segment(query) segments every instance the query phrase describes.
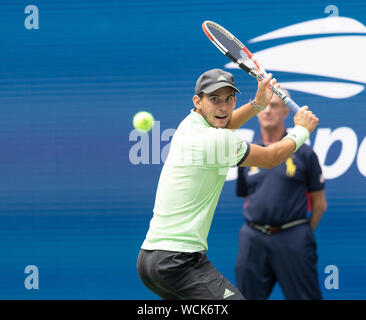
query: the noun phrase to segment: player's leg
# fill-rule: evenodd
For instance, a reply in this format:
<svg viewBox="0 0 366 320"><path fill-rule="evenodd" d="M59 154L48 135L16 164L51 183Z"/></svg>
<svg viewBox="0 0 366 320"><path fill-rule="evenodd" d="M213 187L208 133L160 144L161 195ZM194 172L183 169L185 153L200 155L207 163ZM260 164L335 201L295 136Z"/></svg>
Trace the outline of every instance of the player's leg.
<svg viewBox="0 0 366 320"><path fill-rule="evenodd" d="M167 288L162 284L159 276L156 271L157 264L159 257L159 251L157 250L150 251L141 249L138 256L137 264L137 268L139 276L142 281L146 287L159 296L163 299L168 300L177 300L182 298L169 288Z"/></svg>
<svg viewBox="0 0 366 320"><path fill-rule="evenodd" d="M248 299L267 299L273 289L276 279L268 260L268 251L266 241L267 235L261 233L260 231L254 230L246 224L241 229L239 233L239 247L236 265L236 280L238 288L243 295Z"/></svg>
<svg viewBox="0 0 366 320"><path fill-rule="evenodd" d="M138 266L139 276L147 287L164 299L193 299L203 300L207 299L216 300L225 300L244 299L240 292L209 262L204 251L191 253L165 251L161 250L151 251L141 250L138 260Z"/></svg>
<svg viewBox="0 0 366 320"><path fill-rule="evenodd" d="M316 265L317 261L316 244L309 224L303 224L282 231L272 235L272 257L271 261L280 285L286 299L307 300L318 300L322 299L318 279L318 275Z"/></svg>
<svg viewBox="0 0 366 320"><path fill-rule="evenodd" d="M244 300L244 298L237 288L227 279L211 264L206 255L205 250L200 252L188 253L178 252L161 259L157 267L160 278L164 286L171 288L181 299L204 300Z"/></svg>

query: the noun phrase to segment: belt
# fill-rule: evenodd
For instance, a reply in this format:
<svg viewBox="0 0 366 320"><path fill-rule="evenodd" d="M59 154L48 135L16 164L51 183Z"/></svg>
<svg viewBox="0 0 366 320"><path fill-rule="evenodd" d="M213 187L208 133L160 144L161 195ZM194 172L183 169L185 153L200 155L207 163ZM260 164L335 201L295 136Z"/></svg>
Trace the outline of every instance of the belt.
<svg viewBox="0 0 366 320"><path fill-rule="evenodd" d="M249 226L262 232L268 235L271 235L285 229L304 223L308 222L308 220L306 219L300 219L281 225L279 225L275 226L266 224L264 225L259 225L254 223L250 221L247 222Z"/></svg>

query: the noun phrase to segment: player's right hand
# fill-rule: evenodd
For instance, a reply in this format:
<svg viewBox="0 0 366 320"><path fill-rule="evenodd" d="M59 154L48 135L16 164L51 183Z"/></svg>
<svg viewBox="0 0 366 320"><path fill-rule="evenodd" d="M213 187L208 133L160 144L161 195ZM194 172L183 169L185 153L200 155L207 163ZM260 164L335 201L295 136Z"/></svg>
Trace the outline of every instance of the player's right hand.
<svg viewBox="0 0 366 320"><path fill-rule="evenodd" d="M308 106L304 106L300 108L300 110L295 114L294 118L294 122L295 126L299 125L305 128L306 128L311 134L317 126L319 122L319 120L313 112L309 110Z"/></svg>

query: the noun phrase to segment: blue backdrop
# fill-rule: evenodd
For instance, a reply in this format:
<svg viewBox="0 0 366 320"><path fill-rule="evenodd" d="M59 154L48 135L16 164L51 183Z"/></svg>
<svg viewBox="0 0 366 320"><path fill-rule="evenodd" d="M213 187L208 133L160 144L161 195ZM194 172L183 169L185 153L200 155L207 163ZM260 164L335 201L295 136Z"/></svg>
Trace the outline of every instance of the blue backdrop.
<svg viewBox="0 0 366 320"><path fill-rule="evenodd" d="M262 1L249 4L242 1L100 1L93 0L83 1L60 0L36 1L1 0L0 58L0 299L157 299L141 284L136 271L136 260L139 248L146 234L154 203L155 190L163 163L159 154L169 145L169 136L157 146L160 134L175 128L190 110L195 80L205 70L218 67L232 72L242 93L238 98L238 105L245 103L255 94L256 82L240 70L230 68L229 62L208 40L200 28L203 20L212 20L221 24L245 41L281 28L326 17L335 10L325 12L329 1ZM322 165L325 171L327 196L329 207L315 233L318 244L318 265L320 283L324 299L364 299L366 284L366 216L365 179L366 171L365 114L366 94L364 90L365 76L341 79L334 73L339 69L338 62L318 75L313 69L307 73L288 69L286 64L276 68L268 58L266 62L279 79L296 89L291 91L293 99L302 105L308 104L320 118L319 127L309 141L323 156ZM235 171L225 184L216 212L208 240L210 261L235 284L234 267L237 250L237 233L243 222L241 212L242 200L235 197ZM358 36L350 53L365 51L366 2L355 1L333 1L340 16L351 19L341 23L337 32L326 31L331 34L316 34L309 25L301 29L312 32L251 42L249 48L260 55L265 50L293 42L340 36ZM142 110L150 111L158 122L150 134L134 140L132 122L134 114ZM149 164L131 164L131 148L148 137ZM39 29L26 29L24 8L30 4L37 6L39 13ZM328 290L324 284L327 276L323 269L330 265L337 266L339 273L339 289ZM326 88L325 94L313 93L297 82L332 82L340 85L341 89ZM27 290L25 267L36 265L39 271L39 289ZM345 61L351 70L364 70L365 63L352 56ZM311 58L300 50L297 55L287 57L301 65ZM257 119L251 119L241 133L258 131ZM331 133L340 129L338 138L325 149L322 144L330 141ZM270 299L284 299L277 286ZM333 49L329 47L329 60L334 59ZM339 92L341 97L332 97L332 92ZM347 21L355 28L344 28ZM325 31L312 22L319 32ZM343 38L338 41L341 50Z"/></svg>

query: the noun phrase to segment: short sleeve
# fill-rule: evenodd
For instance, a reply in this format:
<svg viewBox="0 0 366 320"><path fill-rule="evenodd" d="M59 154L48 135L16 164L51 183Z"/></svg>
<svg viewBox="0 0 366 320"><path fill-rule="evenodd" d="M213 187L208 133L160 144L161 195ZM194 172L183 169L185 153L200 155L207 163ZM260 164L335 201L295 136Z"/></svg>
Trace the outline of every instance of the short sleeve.
<svg viewBox="0 0 366 320"><path fill-rule="evenodd" d="M310 157L308 158L307 183L307 187L309 192L320 191L318 190L323 190L325 186L324 179L321 168L319 163L318 158L314 151L312 151Z"/></svg>
<svg viewBox="0 0 366 320"><path fill-rule="evenodd" d="M239 165L245 160L248 155L250 147L248 143L242 140L233 130L228 129L212 128L207 129L207 143L206 156L207 164L219 167L234 167Z"/></svg>
<svg viewBox="0 0 366 320"><path fill-rule="evenodd" d="M248 192L247 187L245 176L245 167L239 167L238 170L238 177L236 183L236 195L239 197L244 197L248 196Z"/></svg>

